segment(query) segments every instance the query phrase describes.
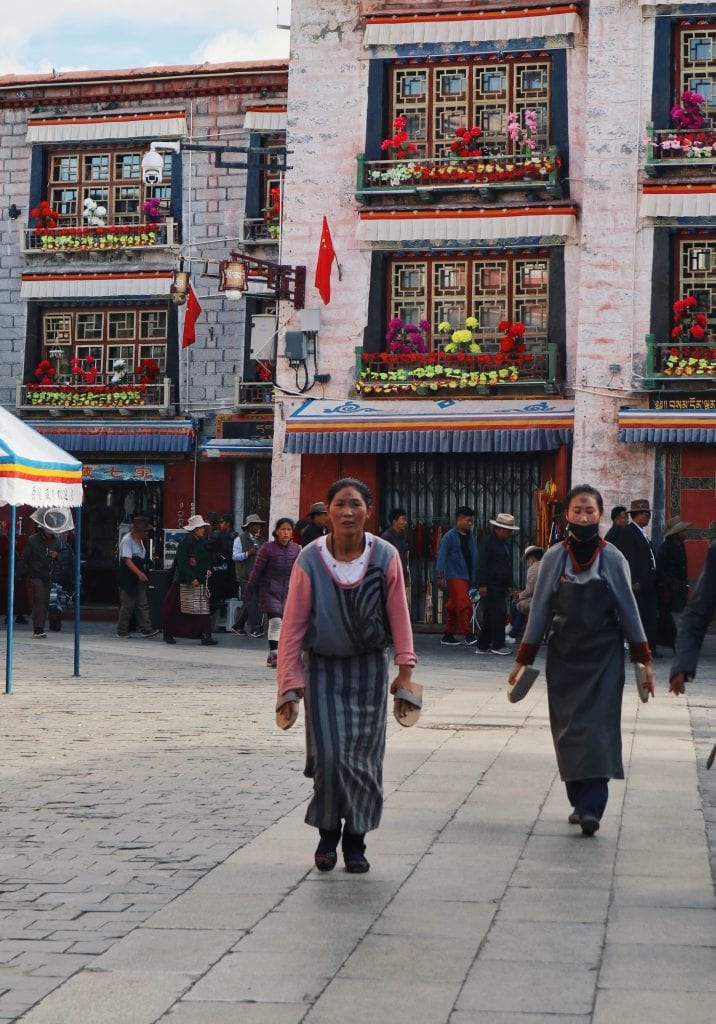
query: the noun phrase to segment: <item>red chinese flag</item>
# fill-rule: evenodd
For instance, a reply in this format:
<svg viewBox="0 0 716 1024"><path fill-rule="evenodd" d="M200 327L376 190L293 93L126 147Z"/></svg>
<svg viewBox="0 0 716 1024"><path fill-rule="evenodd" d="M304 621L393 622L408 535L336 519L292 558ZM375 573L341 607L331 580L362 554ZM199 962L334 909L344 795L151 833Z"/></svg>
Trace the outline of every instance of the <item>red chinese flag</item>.
<svg viewBox="0 0 716 1024"><path fill-rule="evenodd" d="M324 303L329 304L331 296L331 287L330 282L332 265L335 258L335 253L326 217L324 216L318 257L315 276L315 285Z"/></svg>
<svg viewBox="0 0 716 1024"><path fill-rule="evenodd" d="M182 350L195 343L196 339L195 325L198 318L202 311L202 309L192 285L189 284L182 338Z"/></svg>

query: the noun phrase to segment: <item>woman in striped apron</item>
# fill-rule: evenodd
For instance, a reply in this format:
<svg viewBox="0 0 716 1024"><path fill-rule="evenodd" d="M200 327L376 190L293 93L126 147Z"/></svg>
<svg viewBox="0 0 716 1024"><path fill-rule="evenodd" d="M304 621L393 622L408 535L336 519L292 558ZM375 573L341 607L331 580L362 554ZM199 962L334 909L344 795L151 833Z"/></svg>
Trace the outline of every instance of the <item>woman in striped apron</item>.
<svg viewBox="0 0 716 1024"><path fill-rule="evenodd" d="M293 569L284 615L278 657L279 711L289 722L302 695L305 699L307 756L305 774L314 780L314 792L304 820L319 830L321 838L314 856L318 870L329 871L336 865L339 839L347 871L359 874L369 870L363 836L379 824L383 803L382 770L385 747L388 688L388 645L393 644L398 673L389 690L411 690L411 672L416 660L399 554L393 546L366 531L373 495L363 482L345 477L329 487L327 499L331 532L302 550ZM403 700L397 701L399 714L408 711Z"/></svg>

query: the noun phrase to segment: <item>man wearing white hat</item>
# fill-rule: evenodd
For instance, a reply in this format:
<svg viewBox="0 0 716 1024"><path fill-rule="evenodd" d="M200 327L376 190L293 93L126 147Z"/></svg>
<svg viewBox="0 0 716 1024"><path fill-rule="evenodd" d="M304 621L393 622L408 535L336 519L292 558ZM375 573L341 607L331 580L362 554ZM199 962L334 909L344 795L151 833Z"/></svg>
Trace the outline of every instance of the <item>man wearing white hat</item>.
<svg viewBox="0 0 716 1024"><path fill-rule="evenodd" d="M235 569L235 577L241 597L249 579L256 555L261 545L260 533L266 521L256 514L250 514L242 525L242 531L234 539L232 557ZM255 592L250 602L244 604L235 623L229 627L239 636L247 635L260 638L263 634L262 617L258 609L258 593Z"/></svg>
<svg viewBox="0 0 716 1024"><path fill-rule="evenodd" d="M514 590L511 544L512 537L519 529L512 514L500 512L490 523L494 530L487 534L479 546L477 564L477 587L482 603L483 618L476 652L507 656L511 651L505 645L505 621L508 595Z"/></svg>
<svg viewBox="0 0 716 1024"><path fill-rule="evenodd" d="M60 509L38 508L29 516L38 526L37 532L29 538L18 564L16 574L18 578L29 577L32 589L33 638L41 639L46 637L45 624L48 612L52 579L57 567L61 546L58 535L67 532L73 528L72 517L68 510Z"/></svg>

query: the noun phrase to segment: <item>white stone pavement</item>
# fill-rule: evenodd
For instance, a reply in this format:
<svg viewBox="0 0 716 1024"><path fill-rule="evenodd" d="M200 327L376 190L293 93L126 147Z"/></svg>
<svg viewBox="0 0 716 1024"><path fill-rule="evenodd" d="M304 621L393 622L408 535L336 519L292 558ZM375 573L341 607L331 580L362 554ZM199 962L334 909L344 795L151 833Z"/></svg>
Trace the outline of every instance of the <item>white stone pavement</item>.
<svg viewBox="0 0 716 1024"><path fill-rule="evenodd" d="M302 775L302 729L280 734L273 725L274 676L266 667L264 642L225 635L219 648L115 638L110 624L87 624L83 641L82 676L74 680L69 632L37 642L18 629L14 695L0 698L0 1020L28 1024L325 1024L349 1017L394 1024L615 1024L712 1024L716 1003L716 923L713 876L716 829L716 770L705 772L705 757L716 736L716 639L707 639L701 682L689 688L688 703L665 694L666 660L657 662L658 699L640 706L629 673L622 720L628 781L614 783L602 830L591 840L566 823L568 807L555 767L542 677L522 704L511 706L504 695L509 658L477 657L473 648L441 649L437 637L418 637L419 678L426 686L426 706L419 726L406 731L391 722L386 761L386 803L382 828L368 836L369 875L319 874L311 867L316 834L302 823L310 784Z"/></svg>

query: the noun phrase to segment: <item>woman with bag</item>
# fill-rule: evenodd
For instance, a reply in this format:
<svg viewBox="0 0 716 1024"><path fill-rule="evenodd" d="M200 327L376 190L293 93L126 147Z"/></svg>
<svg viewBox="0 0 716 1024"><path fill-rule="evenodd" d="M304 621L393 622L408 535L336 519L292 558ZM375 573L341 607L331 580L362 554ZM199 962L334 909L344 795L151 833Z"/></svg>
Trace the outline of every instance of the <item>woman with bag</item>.
<svg viewBox="0 0 716 1024"><path fill-rule="evenodd" d="M278 668L277 724L285 730L296 721L300 697L305 696L306 730L306 776L313 778L314 792L304 820L321 834L313 859L319 871L331 871L337 863L337 847L340 840L346 870L351 873L366 873L370 867L365 855L365 833L378 827L383 805L382 772L385 749L389 682L388 646L393 644L398 672L390 688L399 725L412 725L418 718L421 688L410 679L416 659L400 558L396 548L365 530L372 503L371 490L360 480L345 477L329 487L327 500L331 532L303 549L294 568L284 618Z"/></svg>
<svg viewBox="0 0 716 1024"><path fill-rule="evenodd" d="M212 639L207 580L210 575L211 555L205 540L210 525L199 515L193 515L183 528L188 535L178 544L171 583L164 602L162 624L165 643L176 644L176 637L200 640L202 645L215 646L217 641Z"/></svg>
<svg viewBox="0 0 716 1024"><path fill-rule="evenodd" d="M573 809L567 821L580 825L584 836L592 836L599 828L608 798L608 780L624 778L621 741L621 708L625 675L623 641L628 640L632 661L646 665L646 689L653 694L652 658L633 593L628 563L620 551L599 536L599 522L604 509L601 494L591 485L578 485L566 495L567 539L549 549L542 558L525 631L508 683L514 687L521 665L532 665L547 628L549 632L547 643L546 676L550 722L559 771Z"/></svg>
<svg viewBox="0 0 716 1024"><path fill-rule="evenodd" d="M273 668L277 667L277 652L282 619L287 596L291 571L301 549L293 540L294 521L289 518L283 517L277 520L273 533L273 541L263 544L256 555L252 571L244 592L244 601L248 606L254 590L258 589L258 606L260 611L268 617L268 628L267 632L269 647L267 665Z"/></svg>

